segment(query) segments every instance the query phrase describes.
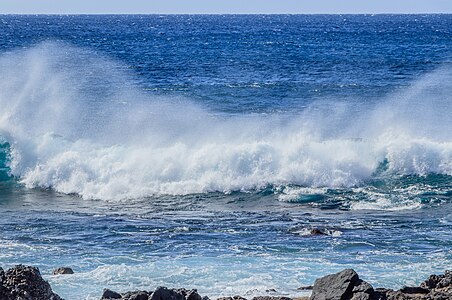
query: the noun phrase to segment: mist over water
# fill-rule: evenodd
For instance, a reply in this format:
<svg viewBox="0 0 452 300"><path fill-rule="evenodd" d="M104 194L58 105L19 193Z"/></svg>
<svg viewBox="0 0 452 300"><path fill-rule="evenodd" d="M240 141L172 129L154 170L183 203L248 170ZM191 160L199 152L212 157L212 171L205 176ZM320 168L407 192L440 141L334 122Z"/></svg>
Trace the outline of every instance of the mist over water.
<svg viewBox="0 0 452 300"><path fill-rule="evenodd" d="M408 87L385 96L381 101L368 102L362 99L343 101L328 99L313 101L295 112L248 114L225 114L182 97L157 96L142 90L133 80L133 75L126 66L91 51L62 43L46 42L24 50L13 50L0 57L0 134L11 146L8 165L11 174L27 187L52 188L59 192L79 195L86 199L118 200L156 195L184 195L192 193L246 191L260 190L269 186L296 186L316 188L359 188L376 177L437 174L452 175L452 117L452 70L448 64L416 80Z"/></svg>

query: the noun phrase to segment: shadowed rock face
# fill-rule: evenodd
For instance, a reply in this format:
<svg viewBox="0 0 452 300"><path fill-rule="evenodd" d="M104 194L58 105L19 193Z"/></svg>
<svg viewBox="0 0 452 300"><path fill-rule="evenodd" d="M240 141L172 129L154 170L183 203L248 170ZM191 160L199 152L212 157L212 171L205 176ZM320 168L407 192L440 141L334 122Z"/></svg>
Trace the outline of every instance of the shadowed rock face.
<svg viewBox="0 0 452 300"><path fill-rule="evenodd" d="M317 279L314 285L312 294L310 300L344 300L348 299L359 300L369 300L373 291L372 286L366 282L360 280L358 275L353 269L347 269L338 273L330 275Z"/></svg>
<svg viewBox="0 0 452 300"><path fill-rule="evenodd" d="M59 296L53 292L48 282L44 280L41 276L38 268L28 266L18 265L4 272L0 267L0 300L62 300Z"/></svg>

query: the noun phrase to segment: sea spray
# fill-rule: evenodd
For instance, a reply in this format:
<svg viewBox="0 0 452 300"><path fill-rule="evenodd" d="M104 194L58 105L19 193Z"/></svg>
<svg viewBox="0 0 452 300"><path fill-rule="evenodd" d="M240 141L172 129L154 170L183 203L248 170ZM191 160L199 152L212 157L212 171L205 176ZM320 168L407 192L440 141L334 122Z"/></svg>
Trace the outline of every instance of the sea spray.
<svg viewBox="0 0 452 300"><path fill-rule="evenodd" d="M387 161L387 167L379 175L426 175L430 173L452 175L452 133L447 129L452 127L450 90L452 73L448 66L427 75L402 91L398 91L376 104L369 104L364 101L341 102L330 99L313 102L305 109L295 114L237 115L220 114L180 97L158 97L142 91L134 84L133 75L120 64L90 51L58 43L44 43L30 49L13 51L0 57L0 130L11 145L9 171L28 187L52 188L60 192L77 194L87 199L116 200L166 194L177 195L218 191L222 192L258 190L267 186L358 187L374 176L382 162Z"/></svg>

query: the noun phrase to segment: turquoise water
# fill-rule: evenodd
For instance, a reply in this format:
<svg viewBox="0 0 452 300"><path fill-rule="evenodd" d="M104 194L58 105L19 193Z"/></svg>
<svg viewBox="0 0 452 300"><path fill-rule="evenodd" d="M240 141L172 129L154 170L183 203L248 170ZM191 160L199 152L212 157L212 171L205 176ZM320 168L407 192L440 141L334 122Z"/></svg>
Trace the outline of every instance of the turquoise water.
<svg viewBox="0 0 452 300"><path fill-rule="evenodd" d="M0 266L6 268L18 263L36 265L64 299L98 299L104 287L120 291L135 289L152 289L160 285L194 288L211 297L238 294L250 297L274 288L277 294L296 296L298 286L311 284L318 277L350 266L375 286L397 287L418 283L426 277L450 267L452 260L452 122L451 15L311 16L0 16ZM52 268L68 265L76 271L75 276L51 276ZM327 235L310 236L312 228L321 228Z"/></svg>

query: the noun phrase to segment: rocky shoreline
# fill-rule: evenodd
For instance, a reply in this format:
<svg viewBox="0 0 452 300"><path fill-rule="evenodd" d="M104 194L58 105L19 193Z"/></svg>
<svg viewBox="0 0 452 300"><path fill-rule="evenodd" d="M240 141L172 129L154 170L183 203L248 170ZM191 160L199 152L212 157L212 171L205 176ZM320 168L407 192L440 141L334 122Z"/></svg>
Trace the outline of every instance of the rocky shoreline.
<svg viewBox="0 0 452 300"><path fill-rule="evenodd" d="M358 274L353 269L346 269L338 273L325 276L316 280L313 286L306 289L312 289L312 296L298 298L267 296L254 297L250 300L452 300L452 271L446 271L441 275L432 275L416 287L405 287L399 290L394 290L383 288L375 288L367 282L360 279ZM0 268L0 300L63 300L60 296L53 292L49 283L42 278L38 268L22 265L18 265L6 271ZM136 291L119 293L105 288L100 300L121 299L119 300L209 300L207 296L202 297L195 289L189 290L183 288L171 289L164 287L159 287L152 291ZM70 268L58 268L52 274L74 274ZM215 300L248 300L240 296L219 298Z"/></svg>

